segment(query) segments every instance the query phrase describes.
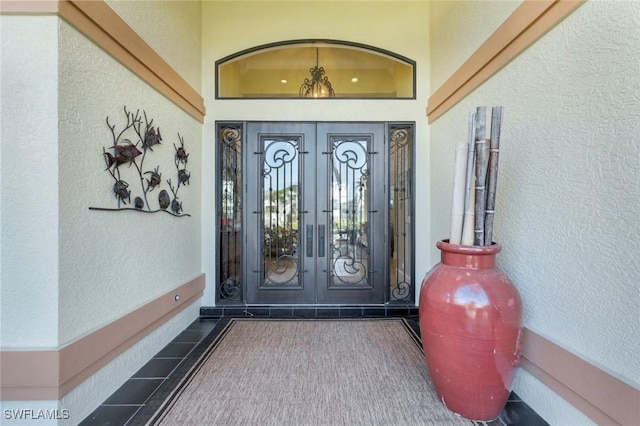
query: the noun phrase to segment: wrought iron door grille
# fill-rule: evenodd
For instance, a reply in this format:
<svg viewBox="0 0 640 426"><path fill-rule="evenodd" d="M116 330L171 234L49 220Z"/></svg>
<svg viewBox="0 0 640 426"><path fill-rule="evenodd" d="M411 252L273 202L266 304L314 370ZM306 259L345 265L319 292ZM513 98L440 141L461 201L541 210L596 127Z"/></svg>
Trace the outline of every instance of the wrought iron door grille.
<svg viewBox="0 0 640 426"><path fill-rule="evenodd" d="M412 259L413 243L412 239L413 233L413 208L412 204L413 192L411 184L412 176L412 126L390 126L390 158L389 162L390 172L390 220L389 228L390 242L390 252L391 274L390 278L389 297L390 302L413 302L414 298L412 281L413 271Z"/></svg>
<svg viewBox="0 0 640 426"><path fill-rule="evenodd" d="M217 242L216 275L217 287L216 304L242 304L252 300L266 300L270 303L313 303L307 288L317 292L337 291L333 295L380 289L385 304L402 305L414 303L414 188L412 184L414 167L415 123L385 123L386 134L369 130L358 133L358 124L337 131L334 123L316 125L289 123L285 126L248 122L219 122L216 126L216 238ZM263 294L275 295L259 299L256 290L266 290ZM289 294L306 295L292 302ZM340 303L340 296L332 299L332 303Z"/></svg>
<svg viewBox="0 0 640 426"><path fill-rule="evenodd" d="M299 208L300 202L299 185L301 138L277 138L263 137L262 142L262 178L261 195L263 234L262 238L263 268L262 288L292 286L298 288L300 279L298 255L299 239Z"/></svg>
<svg viewBox="0 0 640 426"><path fill-rule="evenodd" d="M243 173L242 168L242 125L230 126L219 126L218 155L219 159L218 180L218 225L219 255L218 262L219 300L242 301L242 253L243 249L242 240L242 211L243 207L242 192Z"/></svg>
<svg viewBox="0 0 640 426"><path fill-rule="evenodd" d="M328 222L329 226L331 247L330 253L331 277L330 287L366 286L369 282L369 227L368 223L369 207L368 185L369 173L369 149L370 141L366 138L350 138L335 136L330 136L331 160L331 181L329 187L332 208Z"/></svg>

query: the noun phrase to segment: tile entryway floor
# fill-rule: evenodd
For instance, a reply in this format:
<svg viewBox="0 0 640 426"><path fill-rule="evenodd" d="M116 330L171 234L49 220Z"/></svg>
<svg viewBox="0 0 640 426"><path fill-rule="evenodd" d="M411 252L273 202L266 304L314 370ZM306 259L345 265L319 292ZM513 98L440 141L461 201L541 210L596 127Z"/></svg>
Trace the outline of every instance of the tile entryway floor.
<svg viewBox="0 0 640 426"><path fill-rule="evenodd" d="M198 351L198 344L212 332L217 333L220 328L215 328L222 317L209 317L205 314L222 314L226 316L248 316L283 317L292 318L327 317L324 307L321 312L308 307L296 312L280 307L272 313L270 309L258 311L265 315L256 315L247 309L236 309L225 312L221 309L214 312L201 311L202 316L191 324L171 342L159 352L93 412L79 424L83 426L112 426L144 424L150 417L152 401L158 404L158 389L166 381L178 380L184 372L185 361L190 354ZM542 426L549 425L512 391L505 409L498 419L487 423L487 426ZM413 309L387 312L378 308L375 312L380 316L399 316L404 313L417 331L417 310ZM336 309L334 317L369 317L362 307L350 307L343 311L345 315L340 315L340 311ZM311 310L315 311L313 316Z"/></svg>
<svg viewBox="0 0 640 426"><path fill-rule="evenodd" d="M105 425L115 426L129 424L134 415L143 408L162 383L170 378L172 373L185 359L191 353L198 343L212 331L219 320L215 319L198 319L191 324L171 342L159 352L82 422L81 425Z"/></svg>

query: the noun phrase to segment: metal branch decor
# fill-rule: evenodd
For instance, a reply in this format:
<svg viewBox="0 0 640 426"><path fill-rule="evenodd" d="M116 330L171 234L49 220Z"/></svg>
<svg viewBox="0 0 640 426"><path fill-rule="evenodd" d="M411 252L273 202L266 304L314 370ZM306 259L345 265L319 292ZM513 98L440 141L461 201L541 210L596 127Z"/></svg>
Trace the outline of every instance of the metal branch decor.
<svg viewBox="0 0 640 426"><path fill-rule="evenodd" d="M183 212L183 207L178 195L181 187L189 185L190 173L186 168L189 155L184 146L184 138L178 133L177 138L180 145L173 144L174 149L173 162L175 166L175 182L170 178L165 181L166 185L171 194L163 187L162 174L159 164L149 168L145 163L149 156L163 148L160 128L153 125L153 119L148 118L146 112L138 110L134 113L125 106L124 112L126 123L123 129L118 131L115 124L111 124L107 116L106 122L112 137L112 146L103 149L103 157L107 171L113 182L112 191L117 204L116 208L89 207L90 210L115 211L131 210L148 213L164 212L177 217L191 216Z"/></svg>

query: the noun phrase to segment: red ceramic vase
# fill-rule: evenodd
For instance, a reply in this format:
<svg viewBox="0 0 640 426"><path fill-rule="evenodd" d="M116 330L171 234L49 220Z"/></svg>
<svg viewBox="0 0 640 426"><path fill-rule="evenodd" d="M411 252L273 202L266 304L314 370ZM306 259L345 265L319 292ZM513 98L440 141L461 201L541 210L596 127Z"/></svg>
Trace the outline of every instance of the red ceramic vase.
<svg viewBox="0 0 640 426"><path fill-rule="evenodd" d="M521 352L522 308L519 293L504 272L496 267L496 256L502 247L495 243L489 246L466 246L450 244L446 240L436 243L441 252L441 261L427 274L422 283L419 304L419 320L424 352L435 388L443 404L452 411L471 420L489 421L497 418L506 405Z"/></svg>

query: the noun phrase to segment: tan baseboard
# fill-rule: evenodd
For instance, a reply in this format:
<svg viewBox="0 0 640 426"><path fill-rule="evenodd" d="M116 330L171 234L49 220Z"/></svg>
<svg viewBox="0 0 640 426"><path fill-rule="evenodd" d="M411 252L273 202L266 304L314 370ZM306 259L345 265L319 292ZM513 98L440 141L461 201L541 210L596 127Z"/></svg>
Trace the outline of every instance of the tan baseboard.
<svg viewBox="0 0 640 426"><path fill-rule="evenodd" d="M203 274L100 329L59 350L37 351L0 351L0 366L1 400L58 400L126 350L200 298L203 293L205 285L205 276Z"/></svg>
<svg viewBox="0 0 640 426"><path fill-rule="evenodd" d="M522 359L521 366L527 371L599 425L622 425L637 426L640 418L640 391L625 383L530 330L525 329L524 333Z"/></svg>
<svg viewBox="0 0 640 426"><path fill-rule="evenodd" d="M21 14L56 14L58 11L58 0L0 0L0 13Z"/></svg>

